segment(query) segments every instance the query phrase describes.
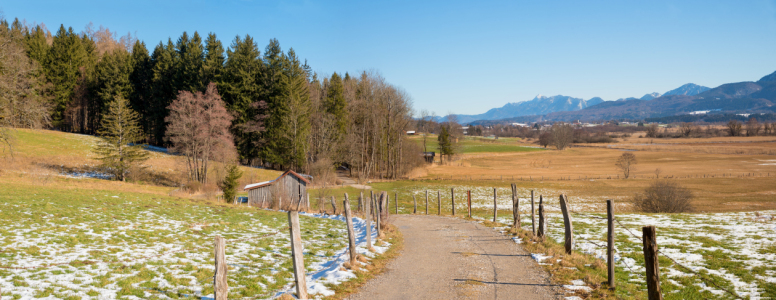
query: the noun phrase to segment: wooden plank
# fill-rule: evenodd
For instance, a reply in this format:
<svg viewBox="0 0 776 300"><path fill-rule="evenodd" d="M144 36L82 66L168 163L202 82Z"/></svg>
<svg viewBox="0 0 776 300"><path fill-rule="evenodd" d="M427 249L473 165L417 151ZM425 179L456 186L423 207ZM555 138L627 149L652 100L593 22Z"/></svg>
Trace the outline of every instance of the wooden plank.
<svg viewBox="0 0 776 300"><path fill-rule="evenodd" d="M352 216L351 210L347 193L344 194L345 199L343 205L345 212L346 221L349 244L349 249L351 270L355 268L357 250L356 245L356 237L354 231Z"/></svg>
<svg viewBox="0 0 776 300"><path fill-rule="evenodd" d="M643 234L643 249L645 262L648 296L648 300L663 300L660 284L658 253L658 248L656 240L656 226L646 226L642 228Z"/></svg>
<svg viewBox="0 0 776 300"><path fill-rule="evenodd" d="M537 234L536 228L535 211L534 191L535 190L531 190L531 218L532 232L535 237Z"/></svg>
<svg viewBox="0 0 776 300"><path fill-rule="evenodd" d="M217 300L226 300L228 297L228 287L227 274L228 268L227 263L225 259L225 239L220 236L215 236L215 243L214 251L215 261L214 290L214 298Z"/></svg>
<svg viewBox="0 0 776 300"><path fill-rule="evenodd" d="M543 197L544 196L540 195L539 200L538 213L539 223L537 233L537 237L538 237L543 240L544 239L545 227L544 211L543 204Z"/></svg>
<svg viewBox="0 0 776 300"><path fill-rule="evenodd" d="M289 211L288 214L290 235L291 237L291 244L293 268L297 294L298 299L308 299L306 283L306 276L303 255L303 247L301 237L301 232L299 222L299 215L297 211Z"/></svg>
<svg viewBox="0 0 776 300"><path fill-rule="evenodd" d="M568 207L568 199L566 195L561 194L559 198L561 210L563 215L564 223L564 233L565 233L564 237L565 243L564 242L565 250L566 254L571 254L574 243L573 236L573 228L572 219L569 212Z"/></svg>
<svg viewBox="0 0 776 300"><path fill-rule="evenodd" d="M608 277L608 281L609 289L615 289L616 285L615 280L615 272L614 249L614 213L613 200L607 200L607 219L608 223L607 240L607 257Z"/></svg>

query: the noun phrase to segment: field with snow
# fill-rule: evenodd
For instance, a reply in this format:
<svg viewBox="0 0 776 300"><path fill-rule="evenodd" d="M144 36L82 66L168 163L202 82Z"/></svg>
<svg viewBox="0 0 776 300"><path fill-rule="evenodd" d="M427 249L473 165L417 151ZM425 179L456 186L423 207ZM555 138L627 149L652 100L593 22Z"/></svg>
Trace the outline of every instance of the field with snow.
<svg viewBox="0 0 776 300"><path fill-rule="evenodd" d="M146 194L89 190L64 190L51 187L37 188L6 186L0 198L0 285L3 299L57 298L64 299L110 298L143 299L151 298L212 297L213 271L213 240L217 234L227 239L226 257L229 267L228 278L231 298L272 298L292 290L293 275L291 266L287 214L246 207L218 206L211 203ZM334 293L327 286L355 276L351 271L340 271L347 255L347 235L343 217L307 215L300 218L307 270L309 292L320 297ZM356 232L359 237L358 251L367 257L374 256L365 249L365 226L362 220L356 219ZM386 247L374 247L377 252L385 251Z"/></svg>
<svg viewBox="0 0 776 300"><path fill-rule="evenodd" d="M700 274L704 280L664 256L660 257L661 285L666 299L683 299L702 298L721 299L732 298L722 288L732 291L741 297L755 299L776 298L776 211L694 214L655 214L621 213L615 215L622 225L616 224L616 249L617 273L626 274L629 282L645 290L644 265L641 231L642 226L657 226L658 245L662 254ZM576 250L605 260L606 231L605 198L580 198L568 194L573 218ZM434 186L406 186L399 191L400 195L414 194L419 203L419 212L423 213L425 208L425 189L429 190L429 213L437 214L437 190L441 193L443 214L450 214L450 188L455 188L457 214L466 214L466 190L472 190L472 205L475 218L492 221L493 189L479 186L438 185ZM550 238L560 243L564 242L563 221L559 206L558 195L567 191L540 188L535 190L537 210L539 195L545 195L544 200L547 217L547 233ZM498 222L504 224L511 224L511 189L499 188L496 193L499 212ZM530 189L518 188L523 228L530 228L530 190ZM630 211L626 199L615 199L615 211ZM552 264L555 260L536 252L533 257L542 264ZM579 281L567 283L570 290L579 290ZM400 207L406 212L406 199ZM618 294L624 297L633 297L638 295Z"/></svg>

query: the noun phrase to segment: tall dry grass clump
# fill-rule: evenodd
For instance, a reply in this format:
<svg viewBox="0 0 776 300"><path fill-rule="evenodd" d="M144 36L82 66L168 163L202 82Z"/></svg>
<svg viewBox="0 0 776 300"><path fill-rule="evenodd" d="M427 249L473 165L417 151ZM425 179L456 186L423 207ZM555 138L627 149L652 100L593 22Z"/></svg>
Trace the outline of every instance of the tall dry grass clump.
<svg viewBox="0 0 776 300"><path fill-rule="evenodd" d="M668 180L658 180L654 182L642 192L635 195L633 199L633 204L636 210L649 213L676 213L691 212L695 210L692 204L693 195L689 189L683 187L674 181Z"/></svg>

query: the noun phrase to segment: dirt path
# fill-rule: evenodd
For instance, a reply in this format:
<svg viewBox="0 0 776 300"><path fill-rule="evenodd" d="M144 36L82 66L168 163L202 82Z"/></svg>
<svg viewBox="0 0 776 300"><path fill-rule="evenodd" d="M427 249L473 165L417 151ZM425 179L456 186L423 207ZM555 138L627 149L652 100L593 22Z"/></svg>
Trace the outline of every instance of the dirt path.
<svg viewBox="0 0 776 300"><path fill-rule="evenodd" d="M459 219L442 217L401 215L392 219L404 236L405 244L402 254L387 265L387 271L376 278L366 283L359 293L353 295L347 299L561 299L562 289L549 283L548 274L538 266L528 253L509 238L491 229L476 223Z"/></svg>

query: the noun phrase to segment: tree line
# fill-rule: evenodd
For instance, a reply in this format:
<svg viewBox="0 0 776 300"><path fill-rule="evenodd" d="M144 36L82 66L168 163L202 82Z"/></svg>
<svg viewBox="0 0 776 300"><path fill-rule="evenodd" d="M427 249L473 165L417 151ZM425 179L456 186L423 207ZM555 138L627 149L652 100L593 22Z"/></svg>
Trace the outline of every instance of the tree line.
<svg viewBox="0 0 776 300"><path fill-rule="evenodd" d="M62 25L54 34L41 24L26 24L17 19L10 23L3 19L0 26L0 127L45 128L88 134L101 134L107 116L116 97L126 99L128 107L137 114L141 143L166 147L182 154L199 153L190 157L190 178L198 180L207 174L207 159L226 159L207 154L182 140L181 124L211 113L210 109L225 108L224 115L202 128L225 125L227 132L212 130L219 149L233 148L234 157L243 164L309 172L330 169L337 164L347 166L361 178L379 177L394 178L402 175L419 163L419 149L406 141L405 132L412 124L412 100L405 91L389 83L375 71L366 71L356 76L335 73L330 76L320 76L290 48L285 52L277 39L271 39L262 52L251 35L237 36L226 47L213 32L203 36L184 32L176 39L158 43L149 51L145 43L130 35L120 37L106 28L95 29L91 24L79 33ZM192 102L207 106L195 109Z"/></svg>

